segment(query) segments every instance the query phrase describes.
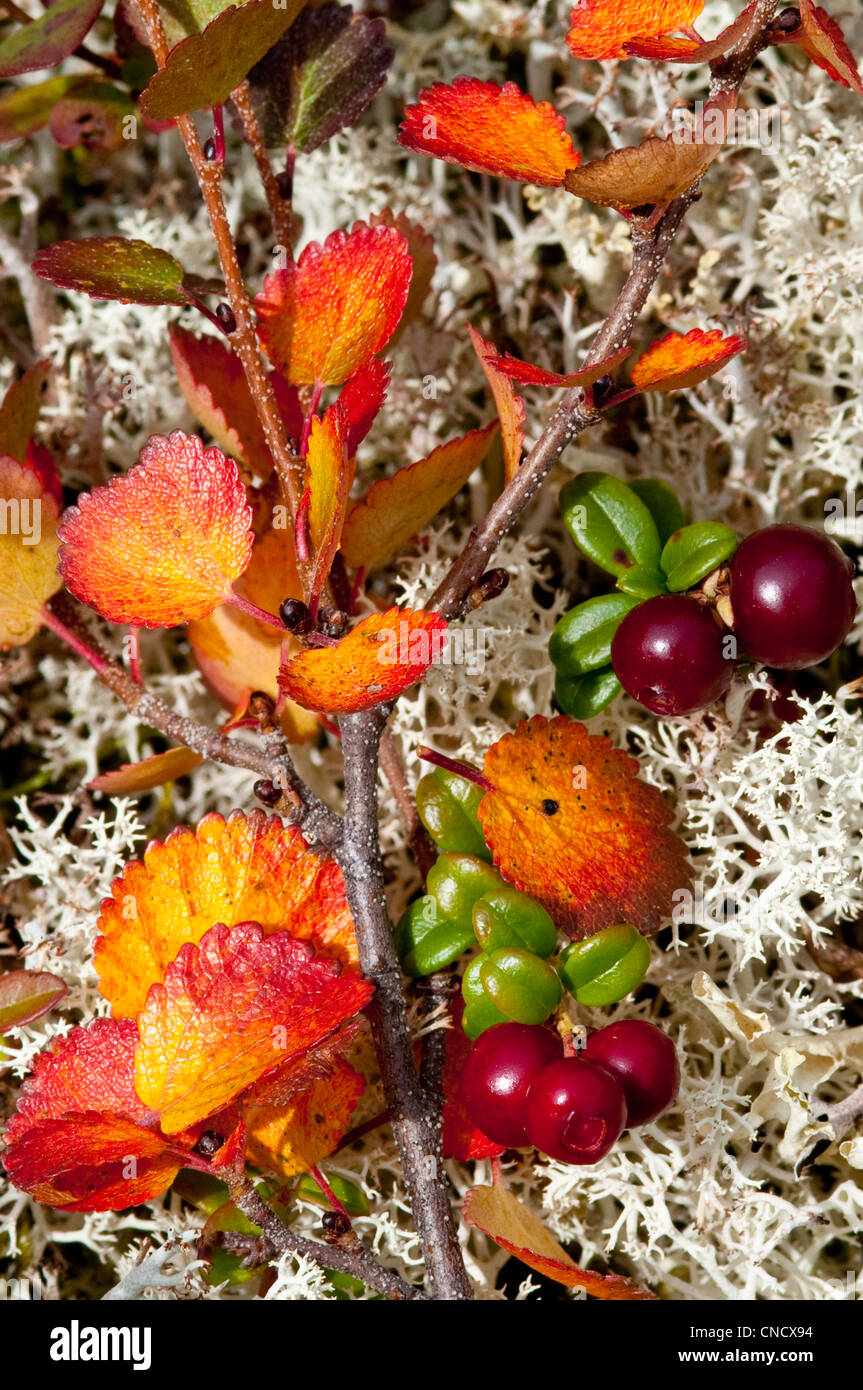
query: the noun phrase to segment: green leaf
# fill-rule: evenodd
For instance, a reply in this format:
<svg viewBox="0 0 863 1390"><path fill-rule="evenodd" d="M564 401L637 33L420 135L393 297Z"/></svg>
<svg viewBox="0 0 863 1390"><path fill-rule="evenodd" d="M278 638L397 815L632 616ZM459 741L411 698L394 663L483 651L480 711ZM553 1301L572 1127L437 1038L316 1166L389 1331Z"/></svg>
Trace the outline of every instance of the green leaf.
<svg viewBox="0 0 863 1390"><path fill-rule="evenodd" d="M721 522L701 521L690 524L672 535L662 551L661 566L667 577L667 588L673 593L684 591L698 583L732 555L737 548L738 540L734 532Z"/></svg>
<svg viewBox="0 0 863 1390"><path fill-rule="evenodd" d="M569 678L583 675L606 666L610 663L611 644L618 626L629 611L638 606L639 599L626 594L612 593L589 599L562 616L555 626L549 644L549 655L560 677Z"/></svg>
<svg viewBox="0 0 863 1390"><path fill-rule="evenodd" d="M435 898L429 894L409 905L396 927L396 950L405 973L415 978L434 973L455 961L474 941L472 924L464 925L454 921L441 910Z"/></svg>
<svg viewBox="0 0 863 1390"><path fill-rule="evenodd" d="M566 677L558 675L555 685L555 700L562 711L572 717L583 720L598 714L620 693L622 686L610 665L582 676Z"/></svg>
<svg viewBox="0 0 863 1390"><path fill-rule="evenodd" d="M628 486L650 511L658 530L661 544L664 545L672 534L685 525L685 517L680 503L675 493L667 484L655 479L637 479L629 482Z"/></svg>
<svg viewBox="0 0 863 1390"><path fill-rule="evenodd" d="M18 28L0 42L0 76L7 77L57 65L77 48L95 21L102 7L103 0L59 0L37 19Z"/></svg>
<svg viewBox="0 0 863 1390"><path fill-rule="evenodd" d="M484 794L483 788L447 770L436 767L421 778L416 789L416 803L418 816L440 850L468 853L491 863L491 854L485 842L478 816L477 808Z"/></svg>
<svg viewBox="0 0 863 1390"><path fill-rule="evenodd" d="M267 146L285 145L305 153L317 148L344 127L354 124L384 83L395 52L387 43L384 19L354 15L349 7L327 2L315 9L305 9L291 28L249 74L252 97Z"/></svg>
<svg viewBox="0 0 863 1390"><path fill-rule="evenodd" d="M284 0L284 8L277 8L271 0L247 0L246 5L226 9L199 34L190 35L171 50L165 65L151 80L141 98L141 110L151 119L164 120L203 108L221 105L288 28L303 6L303 0Z"/></svg>
<svg viewBox="0 0 863 1390"><path fill-rule="evenodd" d="M63 288L86 293L92 297L118 300L125 303L186 305L191 299L185 287L183 266L171 255L142 241L113 237L56 242L38 254L33 263L35 274Z"/></svg>
<svg viewBox="0 0 863 1390"><path fill-rule="evenodd" d="M59 100L90 80L78 74L52 78L46 81L9 89L0 96L0 144L5 144L27 136L45 127L49 122L54 107Z"/></svg>
<svg viewBox="0 0 863 1390"><path fill-rule="evenodd" d="M63 980L50 973L22 970L0 975L0 1032L25 1026L49 1011L67 994L68 988Z"/></svg>
<svg viewBox="0 0 863 1390"><path fill-rule="evenodd" d="M618 588L624 593L642 600L667 592L667 588L665 576L661 570L646 566L636 565L627 571L618 578Z"/></svg>
<svg viewBox="0 0 863 1390"><path fill-rule="evenodd" d="M331 1174L326 1179L331 1189L350 1216L363 1216L369 1213L369 1204L364 1192L358 1185L336 1174ZM329 1209L330 1202L318 1184L310 1174L304 1174L299 1180L295 1192L296 1196L310 1203Z"/></svg>
<svg viewBox="0 0 863 1390"><path fill-rule="evenodd" d="M618 578L634 565L658 567L661 548L658 530L648 508L627 485L612 475L599 472L586 472L575 477L561 490L560 503L564 521L577 546L595 563Z"/></svg>

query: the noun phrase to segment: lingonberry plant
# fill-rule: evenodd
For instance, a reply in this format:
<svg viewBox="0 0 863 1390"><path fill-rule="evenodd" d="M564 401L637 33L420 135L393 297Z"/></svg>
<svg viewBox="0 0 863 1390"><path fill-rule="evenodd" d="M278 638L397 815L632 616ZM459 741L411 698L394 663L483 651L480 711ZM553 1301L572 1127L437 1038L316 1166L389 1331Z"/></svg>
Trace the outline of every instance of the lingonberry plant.
<svg viewBox="0 0 863 1390"><path fill-rule="evenodd" d="M22 924L10 929L18 957L0 981L0 1027L16 1070L1 1158L13 1188L58 1213L112 1213L170 1200L197 1214L205 1282L270 1289L273 1267L325 1270L331 1296L461 1300L485 1291L474 1229L529 1268L598 1299L647 1299L670 1291L580 1267L505 1182L556 1163L590 1173L651 1141L630 1132L673 1113L682 1074L698 1064L696 1032L676 1040L646 972L662 958L699 868L679 830L687 811L637 743L585 728L622 690L662 721L699 712L764 666L797 672L833 657L855 623L854 565L833 539L809 527L687 515L675 489L661 478L578 469L558 494L564 526L592 568L572 610L544 587L558 712L515 701L524 632L508 619L509 675L488 699L501 724L479 751L451 738L430 701L414 767L392 731L400 709L437 678L439 706L462 707L472 651L462 641L524 575L505 559L510 536L556 530L541 493L564 452L585 435L627 443L622 421L648 420L666 395L696 390L731 363L743 382L758 363L743 315L716 300L712 325L647 332L639 319L675 273L675 241L736 134L748 78L767 90L764 54L803 55L857 97L863 84L839 24L811 1L752 0L712 39L695 31L703 0L577 0L565 39L573 62L605 65L596 110L631 64L646 64L671 108L674 64L691 71L685 121L583 159L563 116L573 94L560 80L544 96L474 75L434 82L391 121L384 91L401 25L338 3L119 0L109 19L100 0L65 0L36 15L0 0L12 23L0 46L0 92L0 139L80 172L79 201L99 200L88 159L121 159L130 140L177 224L204 211L219 272L207 275L121 225L82 236L59 200L21 238L35 240L17 273L33 341L0 409L0 644L22 685L35 678L22 649L48 654L45 680L56 679L58 642L165 746L132 763L88 771L86 790L122 802L217 769L236 769L239 806L209 805L192 826L173 825L169 798L156 807L144 856L126 863L93 917L84 971L99 978L96 1009L72 1006L60 942L55 971L29 969ZM396 401L434 401L442 361L427 346L437 253L421 218L388 206L356 217L343 198L316 240L303 161L344 158L340 138L379 126L398 144L402 180L437 180L428 155L469 171L494 235L492 189L519 182L536 218L590 204L610 237L631 242L629 271L579 337L583 360L543 367L515 354L517 325L472 291L476 312L462 333L491 396L457 435L442 423L420 451L404 431L392 456L376 442ZM43 444L66 382L37 315L86 298L118 304L167 332L178 413L113 470L81 467L79 450ZM197 669L213 702L200 718L165 697L164 664ZM391 1133L398 1169L376 1178L373 1146L362 1185L328 1166ZM251 178L260 183L256 231L275 267L263 275L235 215ZM380 773L414 861L411 879L392 874L393 825L379 821ZM405 555L426 553L434 522L446 527L449 560L408 583ZM417 1255L382 1255L362 1225L380 1216ZM446 1163L491 1164L491 1187L472 1168L459 1210ZM182 149L189 162L169 179L159 163ZM539 420L546 391L563 392L546 423ZM574 566L560 546L558 589ZM74 1009L51 1034L52 1012ZM703 796L703 769L686 789Z"/></svg>

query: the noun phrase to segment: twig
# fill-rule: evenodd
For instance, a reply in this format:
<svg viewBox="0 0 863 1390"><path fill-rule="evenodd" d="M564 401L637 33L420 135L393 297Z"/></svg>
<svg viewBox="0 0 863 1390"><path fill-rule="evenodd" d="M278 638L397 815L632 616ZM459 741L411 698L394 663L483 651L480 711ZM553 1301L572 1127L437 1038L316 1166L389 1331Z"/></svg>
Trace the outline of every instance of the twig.
<svg viewBox="0 0 863 1390"><path fill-rule="evenodd" d="M246 1179L233 1176L227 1179L233 1201L249 1220L261 1229L269 1239L275 1251L305 1256L326 1270L333 1270L347 1274L359 1280L365 1285L395 1300L424 1300L425 1296L419 1288L408 1284L396 1274L382 1266L363 1243L356 1237L348 1246L329 1245L299 1234L288 1228L261 1198L252 1184Z"/></svg>
<svg viewBox="0 0 863 1390"><path fill-rule="evenodd" d="M291 203L283 197L278 180L273 170L251 99L248 79L232 92L232 98L241 122L245 138L253 153L272 220L276 242L285 249L286 254L290 257L293 237L293 221Z"/></svg>
<svg viewBox="0 0 863 1390"><path fill-rule="evenodd" d="M378 749L386 715L379 709L341 717L345 780L344 838L338 853L356 931L361 969L377 987L369 1008L385 1094L418 1234L423 1249L431 1296L440 1300L471 1299L472 1293L454 1227L450 1193L440 1154L440 1124L433 1098L424 1089L414 1063L405 1014L405 1002L385 904L377 814Z"/></svg>
<svg viewBox="0 0 863 1390"><path fill-rule="evenodd" d="M409 848L424 880L437 857L437 851L417 812L415 802L409 790L401 756L389 730L385 729L380 741L379 765L390 786L406 832Z"/></svg>

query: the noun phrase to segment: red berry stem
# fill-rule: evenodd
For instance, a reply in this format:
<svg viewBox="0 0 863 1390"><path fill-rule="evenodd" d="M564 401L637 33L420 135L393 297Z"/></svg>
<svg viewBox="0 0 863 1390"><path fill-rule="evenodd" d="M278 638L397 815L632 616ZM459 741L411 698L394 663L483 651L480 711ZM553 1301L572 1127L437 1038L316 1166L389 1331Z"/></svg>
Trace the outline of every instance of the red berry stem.
<svg viewBox="0 0 863 1390"><path fill-rule="evenodd" d="M468 764L438 752L423 745L417 749L417 756L462 778L478 785L488 792L492 789L492 785L482 772Z"/></svg>

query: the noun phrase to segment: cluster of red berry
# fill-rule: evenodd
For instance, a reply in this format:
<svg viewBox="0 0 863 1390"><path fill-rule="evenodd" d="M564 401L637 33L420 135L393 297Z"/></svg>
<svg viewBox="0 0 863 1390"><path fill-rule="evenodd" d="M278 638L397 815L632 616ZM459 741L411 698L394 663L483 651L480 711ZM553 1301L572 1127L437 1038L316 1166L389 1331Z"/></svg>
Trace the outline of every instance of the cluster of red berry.
<svg viewBox="0 0 863 1390"><path fill-rule="evenodd" d="M505 1023L485 1031L473 1045L462 1075L461 1091L472 1121L490 1139L511 1149L531 1145L560 1162L577 1165L593 1164L606 1155L624 1130L647 1123L658 1117L676 1098L680 1076L676 1050L670 1039L656 1026L646 1021L629 1020L611 1024L591 1034L581 1052L566 1056L561 1038L547 1027Z"/></svg>
<svg viewBox="0 0 863 1390"><path fill-rule="evenodd" d="M659 715L677 715L701 709L719 698L729 686L738 660L745 656L780 670L797 670L817 664L831 655L848 635L857 607L853 586L854 565L833 540L819 532L795 524L774 525L753 533L739 545L730 562L730 616L735 642L728 644L729 631L712 606L684 593L654 596L631 610L618 626L611 647L612 668L624 689L649 710Z"/></svg>

